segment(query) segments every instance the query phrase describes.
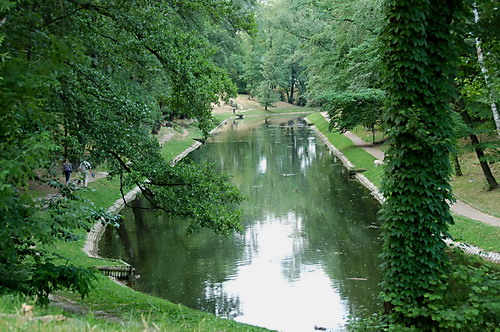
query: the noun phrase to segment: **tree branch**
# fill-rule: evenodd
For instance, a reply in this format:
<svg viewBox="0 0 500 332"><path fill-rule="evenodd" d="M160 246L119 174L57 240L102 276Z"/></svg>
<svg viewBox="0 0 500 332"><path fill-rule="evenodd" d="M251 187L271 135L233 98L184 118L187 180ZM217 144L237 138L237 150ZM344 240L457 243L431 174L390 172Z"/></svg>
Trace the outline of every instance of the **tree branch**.
<svg viewBox="0 0 500 332"><path fill-rule="evenodd" d="M88 5L84 5L83 7L78 8L67 14L57 18L50 20L41 26L42 28L47 26L58 21L65 19L71 16L84 9L88 9L89 6Z"/></svg>

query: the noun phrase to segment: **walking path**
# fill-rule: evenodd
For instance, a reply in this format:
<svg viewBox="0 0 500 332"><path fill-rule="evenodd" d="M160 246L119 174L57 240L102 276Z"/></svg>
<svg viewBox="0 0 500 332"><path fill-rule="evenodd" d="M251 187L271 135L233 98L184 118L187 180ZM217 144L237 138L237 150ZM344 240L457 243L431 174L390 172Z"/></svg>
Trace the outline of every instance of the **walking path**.
<svg viewBox="0 0 500 332"><path fill-rule="evenodd" d="M484 213L458 200L451 208L454 213L465 216L472 219L492 225L500 227L500 218L495 217ZM500 264L500 253L494 252L487 252L478 247L473 246L468 244L454 241L451 239L447 238L443 241L449 246L454 246L459 248L463 251L468 254L480 256L484 259L495 263ZM371 144L364 141L351 132L347 131L344 135L352 141L354 145L362 148L382 162L384 158L384 153ZM377 200L382 203L384 199L377 187L361 174L359 172L354 176L370 190ZM353 167L352 163L337 149L329 141L321 132L314 127L318 134L335 154L339 156L346 166L346 167L351 168ZM321 113L328 122L329 120L327 114L323 112Z"/></svg>
<svg viewBox="0 0 500 332"><path fill-rule="evenodd" d="M500 218L484 213L465 203L463 201L457 200L451 207L451 211L459 215L465 216L465 217L476 220L495 226L500 227ZM348 138L357 146L362 148L369 153L381 161L383 161L384 157L384 152L375 147L370 143L364 141L352 132L347 131L344 135Z"/></svg>

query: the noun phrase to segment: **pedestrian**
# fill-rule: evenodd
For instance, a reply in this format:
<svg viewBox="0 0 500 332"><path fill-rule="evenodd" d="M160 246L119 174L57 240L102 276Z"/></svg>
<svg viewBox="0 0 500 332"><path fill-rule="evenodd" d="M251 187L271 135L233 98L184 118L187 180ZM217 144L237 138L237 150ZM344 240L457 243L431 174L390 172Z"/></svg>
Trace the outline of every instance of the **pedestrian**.
<svg viewBox="0 0 500 332"><path fill-rule="evenodd" d="M86 189L88 186L89 172L92 170L91 165L88 161L84 160L83 160L80 165L79 167L79 171L82 172L83 176L83 184Z"/></svg>
<svg viewBox="0 0 500 332"><path fill-rule="evenodd" d="M66 184L68 184L70 179L71 174L73 170L72 165L68 160L69 159L65 159L62 167L62 171L65 176Z"/></svg>

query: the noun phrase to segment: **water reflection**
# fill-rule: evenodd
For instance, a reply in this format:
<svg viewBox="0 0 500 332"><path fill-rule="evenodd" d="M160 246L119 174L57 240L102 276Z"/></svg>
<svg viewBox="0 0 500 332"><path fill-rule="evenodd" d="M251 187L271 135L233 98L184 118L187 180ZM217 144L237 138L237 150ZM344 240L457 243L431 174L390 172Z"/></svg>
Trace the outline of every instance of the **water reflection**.
<svg viewBox="0 0 500 332"><path fill-rule="evenodd" d="M285 331L313 331L314 325L332 328L343 326L347 314L357 315L363 306L373 312L377 306L379 234L375 219L378 204L357 183L347 179L331 154L307 127L299 126L287 119L273 120L237 121L231 122L208 143L191 155L192 159L215 161L222 171L233 175L233 181L249 198L244 204L244 233L221 239L207 230L187 237L182 220L131 209L124 211L126 222L119 230L107 232L101 244L101 254L130 261L141 276L132 287L139 290L238 321Z"/></svg>

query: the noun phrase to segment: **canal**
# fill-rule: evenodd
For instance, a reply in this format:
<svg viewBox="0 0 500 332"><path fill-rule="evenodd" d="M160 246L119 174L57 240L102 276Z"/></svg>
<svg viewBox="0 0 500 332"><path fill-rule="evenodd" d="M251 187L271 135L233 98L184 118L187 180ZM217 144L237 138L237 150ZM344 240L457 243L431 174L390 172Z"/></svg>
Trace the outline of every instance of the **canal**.
<svg viewBox="0 0 500 332"><path fill-rule="evenodd" d="M341 330L349 315L356 318L363 312L374 313L378 308L380 233L376 219L378 204L364 187L348 177L341 164L309 127L301 120L288 117L272 117L231 120L203 146L188 156L196 161L212 162L223 172L230 174L233 182L249 198L242 204L244 232L224 238L206 230L186 236L186 223L177 218L138 209L124 208L124 224L118 229L108 229L99 245L101 256L125 259L132 264L140 277L132 282L131 288L197 309L242 322L287 332L314 331L315 326ZM144 207L145 202L138 198L133 204Z"/></svg>

